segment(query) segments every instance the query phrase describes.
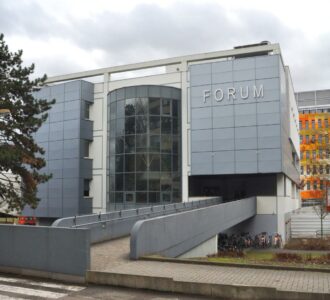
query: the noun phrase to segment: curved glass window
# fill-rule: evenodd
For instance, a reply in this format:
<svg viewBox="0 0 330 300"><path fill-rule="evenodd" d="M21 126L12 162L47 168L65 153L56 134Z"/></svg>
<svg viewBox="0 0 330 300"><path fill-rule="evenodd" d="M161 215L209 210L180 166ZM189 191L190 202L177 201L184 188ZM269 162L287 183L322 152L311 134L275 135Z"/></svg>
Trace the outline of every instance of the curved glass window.
<svg viewBox="0 0 330 300"><path fill-rule="evenodd" d="M180 126L181 91L177 88L158 86L138 86L118 89L108 93L108 110L109 114L108 143L109 150L108 165L109 195L110 209L114 205L120 205L128 207L152 205L163 203L179 202L181 198L181 131Z"/></svg>

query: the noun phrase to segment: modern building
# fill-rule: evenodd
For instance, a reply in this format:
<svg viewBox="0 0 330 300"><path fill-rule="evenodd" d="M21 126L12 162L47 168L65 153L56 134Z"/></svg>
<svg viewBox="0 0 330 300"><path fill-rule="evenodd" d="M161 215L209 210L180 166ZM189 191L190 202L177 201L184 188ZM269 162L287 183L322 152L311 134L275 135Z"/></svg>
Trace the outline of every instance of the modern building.
<svg viewBox="0 0 330 300"><path fill-rule="evenodd" d="M329 125L330 119L330 90L319 90L315 91L309 91L296 93L296 97L299 110L300 133L301 179L304 184L303 190L301 192L301 198L303 206L313 205L325 199L329 187L330 173L330 148L329 139L330 129ZM330 208L330 203L327 204Z"/></svg>
<svg viewBox="0 0 330 300"><path fill-rule="evenodd" d="M129 207L187 201L192 197L222 196L225 201L257 195L257 216L243 224L245 231L264 231L285 233L286 214L299 206L299 134L298 113L289 68L284 65L279 45L264 42L259 44L236 47L229 50L164 59L52 77L48 79L48 85L37 96L49 99L55 98L57 102L51 110L47 121L36 135L36 139L46 150L47 166L45 170L53 174L53 178L39 189L39 194L42 200L35 212L27 208L23 213L45 218L54 218Z"/></svg>

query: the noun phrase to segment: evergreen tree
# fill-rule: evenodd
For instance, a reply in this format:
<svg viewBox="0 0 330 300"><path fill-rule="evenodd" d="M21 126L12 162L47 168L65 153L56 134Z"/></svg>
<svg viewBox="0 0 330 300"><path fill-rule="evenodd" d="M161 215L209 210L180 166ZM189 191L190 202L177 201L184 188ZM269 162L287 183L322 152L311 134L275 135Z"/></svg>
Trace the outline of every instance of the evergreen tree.
<svg viewBox="0 0 330 300"><path fill-rule="evenodd" d="M39 199L36 196L38 184L46 182L51 176L40 172L40 169L45 166L45 161L43 157L44 151L34 140L33 135L47 119L47 115L46 111L50 109L55 100L48 102L45 100L35 98L34 95L46 81L46 74L41 78L31 80L30 76L34 71L34 63L30 66L26 67L22 65L22 50L15 52L10 52L4 39L4 35L0 33L0 207L5 206L8 212L16 210L21 211L26 204L33 208L37 207Z"/></svg>

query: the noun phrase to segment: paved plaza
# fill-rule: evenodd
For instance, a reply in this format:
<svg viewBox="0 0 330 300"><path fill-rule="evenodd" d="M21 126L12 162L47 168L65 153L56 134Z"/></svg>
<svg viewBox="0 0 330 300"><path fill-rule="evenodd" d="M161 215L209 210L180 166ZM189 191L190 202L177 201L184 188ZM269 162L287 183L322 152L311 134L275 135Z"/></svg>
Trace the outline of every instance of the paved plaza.
<svg viewBox="0 0 330 300"><path fill-rule="evenodd" d="M148 276L157 277L165 277L172 278L177 281L206 283L266 287L272 287L282 291L289 291L313 293L330 293L330 273L302 271L272 270L262 269L199 265L168 262L146 261L141 260L133 261L129 260L129 237L98 244L92 246L91 270L123 274Z"/></svg>

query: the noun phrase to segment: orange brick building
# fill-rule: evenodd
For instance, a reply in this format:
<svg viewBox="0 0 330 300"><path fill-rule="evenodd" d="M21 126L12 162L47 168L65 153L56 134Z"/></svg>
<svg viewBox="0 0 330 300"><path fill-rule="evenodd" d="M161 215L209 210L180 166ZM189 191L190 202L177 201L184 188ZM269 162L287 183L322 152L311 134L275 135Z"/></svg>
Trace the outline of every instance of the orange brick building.
<svg viewBox="0 0 330 300"><path fill-rule="evenodd" d="M324 90L326 91L304 92L296 94L299 110L300 134L300 153L301 179L304 184L301 193L302 206L312 205L327 198L327 191L330 186L330 145L329 141L330 129L329 125L330 121L330 90ZM330 208L330 203L327 204Z"/></svg>

